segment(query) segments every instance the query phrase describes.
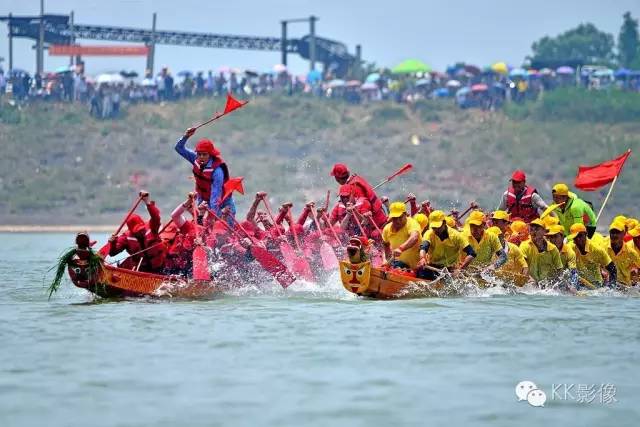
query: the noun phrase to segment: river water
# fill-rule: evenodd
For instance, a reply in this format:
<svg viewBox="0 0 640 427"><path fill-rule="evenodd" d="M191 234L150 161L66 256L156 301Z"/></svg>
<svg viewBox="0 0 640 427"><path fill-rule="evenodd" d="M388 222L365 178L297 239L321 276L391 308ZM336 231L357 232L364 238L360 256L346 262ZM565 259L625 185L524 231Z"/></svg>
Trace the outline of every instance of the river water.
<svg viewBox="0 0 640 427"><path fill-rule="evenodd" d="M203 301L153 300L149 299L101 302L69 282L48 302L44 280L57 255L71 245L73 234L1 234L0 273L0 426L321 426L528 425L637 426L640 421L640 299L612 294L576 298L538 293L527 295L488 293L459 298L377 301L361 299L343 292L337 277L323 285L295 284L286 292L272 285L244 290ZM548 397L542 408L516 398L516 384L526 379L535 383Z"/></svg>

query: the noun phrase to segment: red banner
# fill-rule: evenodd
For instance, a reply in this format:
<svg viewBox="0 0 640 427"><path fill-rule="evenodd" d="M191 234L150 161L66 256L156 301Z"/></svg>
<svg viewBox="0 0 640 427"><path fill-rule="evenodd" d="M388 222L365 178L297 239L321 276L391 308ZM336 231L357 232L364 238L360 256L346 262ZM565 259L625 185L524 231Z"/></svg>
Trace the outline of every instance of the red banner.
<svg viewBox="0 0 640 427"><path fill-rule="evenodd" d="M575 181L575 186L584 191L594 191L604 186L613 181L614 178L618 176L625 162L631 153L630 149L622 155L616 158L596 165L588 166L580 166Z"/></svg>
<svg viewBox="0 0 640 427"><path fill-rule="evenodd" d="M51 45L48 50L50 56L147 56L149 49L147 46L109 46L95 45L91 46L71 45Z"/></svg>

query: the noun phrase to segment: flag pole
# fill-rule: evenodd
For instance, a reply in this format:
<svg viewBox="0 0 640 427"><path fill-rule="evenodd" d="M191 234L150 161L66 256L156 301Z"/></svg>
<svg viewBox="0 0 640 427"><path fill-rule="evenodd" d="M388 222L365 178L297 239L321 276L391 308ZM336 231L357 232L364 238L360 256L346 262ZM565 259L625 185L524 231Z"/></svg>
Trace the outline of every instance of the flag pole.
<svg viewBox="0 0 640 427"><path fill-rule="evenodd" d="M618 175L617 174L611 184L610 188L598 213L596 219L596 223L597 223L606 205L614 187L617 181L618 177Z"/></svg>

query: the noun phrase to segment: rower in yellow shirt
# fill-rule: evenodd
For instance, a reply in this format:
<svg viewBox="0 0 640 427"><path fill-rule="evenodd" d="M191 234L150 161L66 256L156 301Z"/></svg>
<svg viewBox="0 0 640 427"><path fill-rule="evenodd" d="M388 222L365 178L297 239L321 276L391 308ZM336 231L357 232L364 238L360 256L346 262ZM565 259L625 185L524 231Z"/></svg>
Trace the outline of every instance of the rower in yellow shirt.
<svg viewBox="0 0 640 427"><path fill-rule="evenodd" d="M476 257L469 266L482 269L490 265L495 255L497 259L490 269L495 269L503 265L507 260L507 255L500 243L499 238L494 234L485 232L486 227L485 216L480 210L475 210L470 213L468 221L467 220L468 230L463 230L463 235L476 253Z"/></svg>
<svg viewBox="0 0 640 427"><path fill-rule="evenodd" d="M628 236L632 239L628 243L630 248L636 252L640 257L640 226L636 226L628 231ZM632 282L636 284L640 283L639 276L640 268L639 268L632 272Z"/></svg>
<svg viewBox="0 0 640 427"><path fill-rule="evenodd" d="M475 252L460 232L453 228L448 226L446 222L445 214L439 210L435 210L429 214L429 229L424 233L422 243L420 249L420 258L417 276L421 278L433 280L438 274L427 267L431 267L439 270L443 268L448 268L455 276L461 270L466 268L476 256ZM458 264L463 252L467 255L462 262Z"/></svg>
<svg viewBox="0 0 640 427"><path fill-rule="evenodd" d="M384 228L382 232L382 239L387 262L391 267L396 268L415 269L419 260L420 242L420 225L412 218L408 216L404 202L395 202L390 205L389 217L390 221Z"/></svg>
<svg viewBox="0 0 640 427"><path fill-rule="evenodd" d="M527 262L530 276L534 282L538 282L555 278L562 272L563 268L562 262L559 251L555 245L545 239L546 229L543 221L539 219L535 219L529 225L529 229L530 239L525 241L520 244L520 248Z"/></svg>
<svg viewBox="0 0 640 427"><path fill-rule="evenodd" d="M497 210L493 212L491 219L492 225L498 227L501 232L501 236L507 241L511 232L510 223L511 225L510 215L507 211Z"/></svg>
<svg viewBox="0 0 640 427"><path fill-rule="evenodd" d="M609 238L608 245L604 248L616 267L617 271L617 282L627 286L632 286L632 271L640 267L640 254L634 250L632 241L624 242L626 231L625 223L620 221L614 221L609 228Z"/></svg>
<svg viewBox="0 0 640 427"><path fill-rule="evenodd" d="M578 273L581 278L585 279L594 286L603 286L603 277L601 272L601 268L605 268L609 273L609 280L607 285L614 286L617 280L617 269L610 257L604 249L590 241L587 236L587 230L584 224L580 223L576 223L571 226L568 238L571 242L569 244L576 254L576 261Z"/></svg>
<svg viewBox="0 0 640 427"><path fill-rule="evenodd" d="M507 275L517 275L528 276L528 267L525 259L519 247L513 243L506 241L503 232L498 226L494 225L486 230L486 233L494 234L498 237L503 248L507 255L507 261L503 266L498 269L498 271L507 273Z"/></svg>
<svg viewBox="0 0 640 427"><path fill-rule="evenodd" d="M546 237L548 241L552 243L558 248L564 269L568 269L570 272L570 284L576 289L580 288L579 276L577 270L576 255L573 249L567 244L565 244L564 227L558 223L558 224L553 225L547 229Z"/></svg>

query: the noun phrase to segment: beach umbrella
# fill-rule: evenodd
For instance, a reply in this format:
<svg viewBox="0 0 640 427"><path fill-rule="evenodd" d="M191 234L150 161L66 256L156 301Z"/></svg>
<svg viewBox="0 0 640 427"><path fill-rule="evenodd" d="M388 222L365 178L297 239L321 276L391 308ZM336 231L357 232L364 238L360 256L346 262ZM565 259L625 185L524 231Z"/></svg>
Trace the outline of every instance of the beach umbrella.
<svg viewBox="0 0 640 427"><path fill-rule="evenodd" d="M371 73L366 77L365 82L376 82L381 79L381 75L378 73Z"/></svg>
<svg viewBox="0 0 640 427"><path fill-rule="evenodd" d="M609 69L602 69L594 72L594 76L599 77L610 77L614 76L614 74L613 70Z"/></svg>
<svg viewBox="0 0 640 427"><path fill-rule="evenodd" d="M541 75L552 75L554 71L548 68L544 68L539 71Z"/></svg>
<svg viewBox="0 0 640 427"><path fill-rule="evenodd" d="M471 91L476 92L483 92L488 90L488 86L486 84L482 83L478 84L476 84L472 86L471 87Z"/></svg>
<svg viewBox="0 0 640 427"><path fill-rule="evenodd" d="M273 71L277 73L287 72L287 67L283 64L277 64L273 66Z"/></svg>
<svg viewBox="0 0 640 427"><path fill-rule="evenodd" d="M446 82L446 86L452 88L457 88L462 86L461 82L457 80L448 80L450 81Z"/></svg>
<svg viewBox="0 0 640 427"><path fill-rule="evenodd" d="M415 59L407 59L394 67L392 70L392 73L397 74L410 74L420 72L431 72L431 67L423 62L419 60Z"/></svg>
<svg viewBox="0 0 640 427"><path fill-rule="evenodd" d="M493 64L490 68L495 72L499 74L504 74L504 75L508 74L509 70L507 64L504 62L498 62Z"/></svg>
<svg viewBox="0 0 640 427"><path fill-rule="evenodd" d="M424 79L420 79L415 82L415 86L417 87L429 85L432 82L430 81L432 80L423 78Z"/></svg>
<svg viewBox="0 0 640 427"><path fill-rule="evenodd" d="M351 81L347 81L346 84L347 87L357 87L359 88L362 84L363 83L357 80L349 80Z"/></svg>
<svg viewBox="0 0 640 427"><path fill-rule="evenodd" d="M572 67L568 66L561 66L556 69L556 73L566 75L570 74L574 74L574 70Z"/></svg>
<svg viewBox="0 0 640 427"><path fill-rule="evenodd" d="M457 91L455 95L456 97L460 97L468 94L471 92L471 88L467 87L462 87Z"/></svg>
<svg viewBox="0 0 640 427"><path fill-rule="evenodd" d="M361 90L365 91L370 90L377 90L379 89L377 84L373 82L365 82L365 83L361 85Z"/></svg>
<svg viewBox="0 0 640 427"><path fill-rule="evenodd" d="M534 69L530 69L528 70L527 71L528 75L531 76L538 76L540 74L539 71L538 71Z"/></svg>
<svg viewBox="0 0 640 427"><path fill-rule="evenodd" d="M529 75L528 74L527 70L520 68L515 68L509 72L509 76L512 77L526 77Z"/></svg>

